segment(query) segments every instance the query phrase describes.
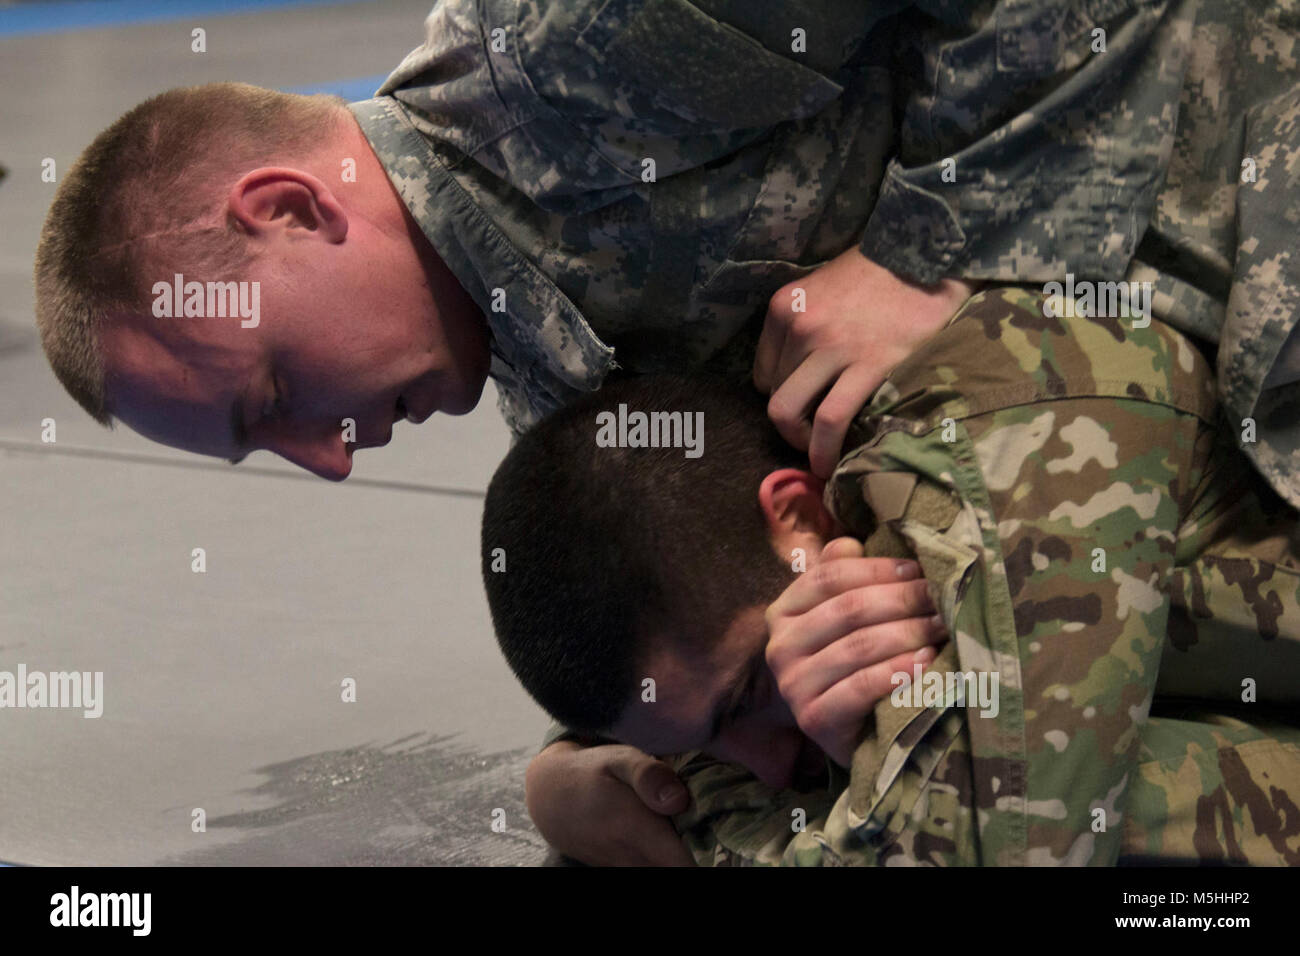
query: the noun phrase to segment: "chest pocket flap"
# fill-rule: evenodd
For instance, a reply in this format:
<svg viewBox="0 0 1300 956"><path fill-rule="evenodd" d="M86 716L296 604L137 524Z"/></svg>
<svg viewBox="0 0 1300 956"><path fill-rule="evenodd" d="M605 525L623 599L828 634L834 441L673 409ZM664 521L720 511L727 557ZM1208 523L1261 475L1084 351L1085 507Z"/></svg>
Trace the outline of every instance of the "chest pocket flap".
<svg viewBox="0 0 1300 956"><path fill-rule="evenodd" d="M616 74L616 79L637 90L668 115L663 118L718 131L772 126L780 122L814 115L841 94L843 88L822 74L770 50L746 34L711 17L685 0L608 0L580 33L576 45Z"/></svg>

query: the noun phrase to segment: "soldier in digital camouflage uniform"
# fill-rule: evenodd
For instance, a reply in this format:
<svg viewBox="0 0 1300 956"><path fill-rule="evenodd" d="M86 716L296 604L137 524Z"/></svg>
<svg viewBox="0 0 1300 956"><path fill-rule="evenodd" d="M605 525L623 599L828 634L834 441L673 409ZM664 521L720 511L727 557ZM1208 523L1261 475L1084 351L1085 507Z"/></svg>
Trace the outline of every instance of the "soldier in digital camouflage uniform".
<svg viewBox="0 0 1300 956"><path fill-rule="evenodd" d="M1156 314L1184 333L1218 348L1219 391L1244 449L1287 502L1300 506L1300 340L1293 339L1300 286L1290 248L1300 209L1294 182L1300 134L1295 16L1287 5L1225 0L1024 0L812 3L768 0L444 0L428 16L425 41L354 114L420 226L492 323L495 379L506 418L517 432L576 393L595 389L615 369L634 373L712 365L745 374L770 295L854 246L895 273L927 284L946 277L1042 283L1064 277L1152 282Z"/></svg>
<svg viewBox="0 0 1300 956"><path fill-rule="evenodd" d="M889 697L877 704L848 774L820 793L771 792L738 768L687 755L677 761L694 797L691 809L676 820L697 860L705 864L1030 865L1159 861L1300 864L1300 726L1277 723L1270 715L1300 699L1300 556L1293 515L1220 435L1211 369L1197 349L1164 325L1135 318L1067 319L1044 316L1043 295L1008 286L972 297L950 325L893 373L856 422L850 450L827 487L826 506L876 555L917 556L953 639L930 666L932 672L995 672L1000 682L998 712L983 717L978 705L896 706Z"/></svg>

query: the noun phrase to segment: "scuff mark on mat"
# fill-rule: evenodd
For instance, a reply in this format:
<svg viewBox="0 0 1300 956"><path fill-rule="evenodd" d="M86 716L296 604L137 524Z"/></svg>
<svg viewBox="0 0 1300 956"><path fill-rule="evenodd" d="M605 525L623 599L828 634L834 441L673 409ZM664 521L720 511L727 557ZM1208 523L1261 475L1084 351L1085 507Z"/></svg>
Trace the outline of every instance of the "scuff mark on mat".
<svg viewBox="0 0 1300 956"><path fill-rule="evenodd" d="M523 801L524 772L533 752L529 748L493 753L480 752L456 743L453 735L413 734L383 746L369 745L314 754L256 769L268 779L247 793L277 801L272 807L208 818L208 830L229 828L248 832L237 842L186 852L162 862L167 865L540 865L548 848L527 816ZM505 829L494 833L493 819L504 820Z"/></svg>

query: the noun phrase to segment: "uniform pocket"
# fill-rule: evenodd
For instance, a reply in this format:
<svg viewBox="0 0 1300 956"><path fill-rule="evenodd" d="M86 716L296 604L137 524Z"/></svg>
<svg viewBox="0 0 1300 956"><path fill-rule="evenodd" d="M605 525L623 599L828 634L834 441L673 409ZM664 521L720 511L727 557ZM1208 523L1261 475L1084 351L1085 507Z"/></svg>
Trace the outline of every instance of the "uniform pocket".
<svg viewBox="0 0 1300 956"><path fill-rule="evenodd" d="M684 0L608 0L582 29L575 44L611 70L614 80L645 95L661 112L651 120L657 126L705 127L716 131L772 126L783 121L813 115L838 96L843 88L818 72L771 51L748 35L711 17Z"/></svg>
<svg viewBox="0 0 1300 956"><path fill-rule="evenodd" d="M765 309L768 302L776 290L789 283L808 275L825 263L821 262L806 265L779 259L759 259L738 261L727 259L704 285L705 292L710 298L722 297L730 304L748 304Z"/></svg>

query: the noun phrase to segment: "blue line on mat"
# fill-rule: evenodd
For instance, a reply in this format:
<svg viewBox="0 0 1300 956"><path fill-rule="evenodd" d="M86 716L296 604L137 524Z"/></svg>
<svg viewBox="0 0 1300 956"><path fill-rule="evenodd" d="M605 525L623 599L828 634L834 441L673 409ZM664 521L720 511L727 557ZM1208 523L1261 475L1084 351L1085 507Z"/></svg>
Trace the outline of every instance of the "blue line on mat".
<svg viewBox="0 0 1300 956"><path fill-rule="evenodd" d="M387 78L388 74L376 75L331 81L320 83L282 88L282 92L306 95L322 93L338 95L351 102L369 99Z"/></svg>
<svg viewBox="0 0 1300 956"><path fill-rule="evenodd" d="M31 3L14 6L0 6L0 37L19 36L180 20L200 16L215 16L262 12L284 7L307 5L335 5L358 0L168 0L58 0L54 2Z"/></svg>

